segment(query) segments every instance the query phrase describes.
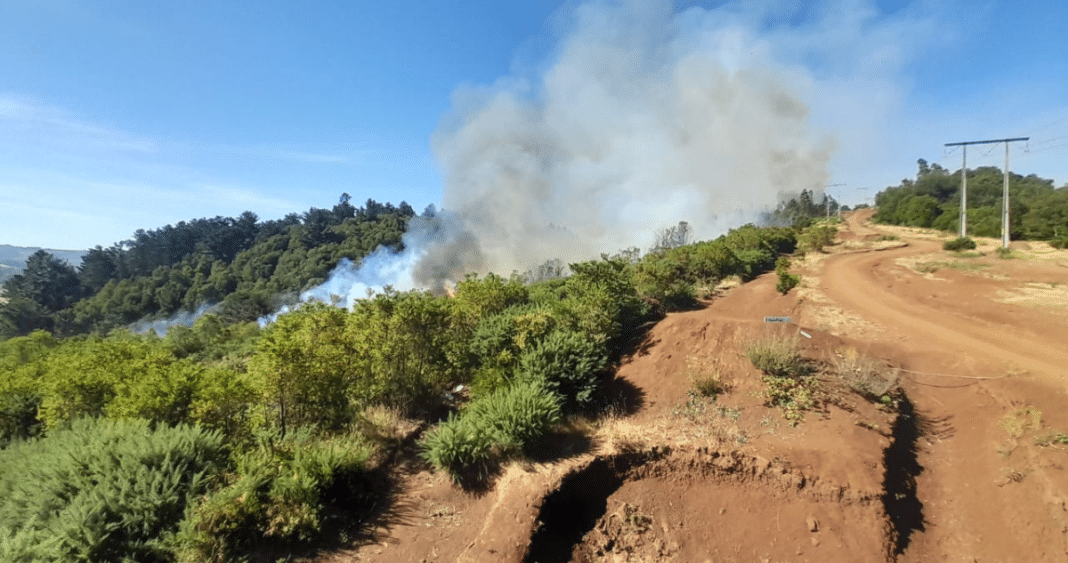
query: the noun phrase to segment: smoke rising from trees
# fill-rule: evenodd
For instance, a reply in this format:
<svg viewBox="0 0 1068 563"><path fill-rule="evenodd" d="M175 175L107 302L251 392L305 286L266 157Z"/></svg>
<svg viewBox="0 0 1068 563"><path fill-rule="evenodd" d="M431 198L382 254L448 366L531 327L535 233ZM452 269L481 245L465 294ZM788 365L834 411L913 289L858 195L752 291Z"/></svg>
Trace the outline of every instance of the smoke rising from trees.
<svg viewBox="0 0 1068 563"><path fill-rule="evenodd" d="M827 168L835 142L811 129L808 106L801 94L812 90L813 79L803 67L776 63L771 46L736 16L698 7L675 13L672 1L591 1L565 8L558 19L559 36L546 63L536 72L516 72L488 86L464 86L455 91L452 112L444 118L431 143L444 174L443 206L456 214L462 234L428 251L417 265L419 282L456 278L466 271L523 271L554 256L571 262L630 246L648 246L658 230L688 220L698 238L711 236L741 222L755 220L759 212L777 203L781 195L821 186L829 179Z"/></svg>

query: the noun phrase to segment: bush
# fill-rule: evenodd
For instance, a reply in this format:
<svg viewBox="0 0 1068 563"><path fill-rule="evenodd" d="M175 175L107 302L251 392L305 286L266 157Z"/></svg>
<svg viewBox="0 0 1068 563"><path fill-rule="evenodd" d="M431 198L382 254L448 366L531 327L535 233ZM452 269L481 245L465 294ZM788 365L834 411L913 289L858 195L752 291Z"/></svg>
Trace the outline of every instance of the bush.
<svg viewBox="0 0 1068 563"><path fill-rule="evenodd" d="M943 244L943 249L949 251L956 251L971 250L976 248L976 244L974 240L969 237L959 237L959 238L947 240Z"/></svg>
<svg viewBox="0 0 1068 563"><path fill-rule="evenodd" d="M790 261L784 256L780 256L776 262L775 268L778 278L776 286L776 290L783 294L787 293L793 288L797 286L800 282L799 276L789 273Z"/></svg>
<svg viewBox="0 0 1068 563"><path fill-rule="evenodd" d="M1054 248L1062 249L1064 248L1068 248L1068 236L1062 236L1050 239L1049 244Z"/></svg>
<svg viewBox="0 0 1068 563"><path fill-rule="evenodd" d="M492 456L492 451L496 443L494 436L488 431L480 426L478 420L455 415L428 431L421 444L424 458L439 470L446 471L456 477L470 468L486 464Z"/></svg>
<svg viewBox="0 0 1068 563"><path fill-rule="evenodd" d="M428 432L422 443L424 457L438 469L447 471L455 477L473 469L483 467L494 458L515 451L541 436L562 417L560 407L554 394L549 392L541 381L529 380L520 382L474 401L463 410L460 416L451 417Z"/></svg>
<svg viewBox="0 0 1068 563"><path fill-rule="evenodd" d="M147 421L78 420L67 430L55 431L42 440L15 444L0 453L0 561L172 561L173 537L190 501L207 491L225 459L220 435L187 426L151 429Z"/></svg>
<svg viewBox="0 0 1068 563"><path fill-rule="evenodd" d="M487 429L494 438L496 444L504 450L522 447L543 435L550 426L560 421L561 417L560 404L541 381L524 381L489 396L484 400L472 402L464 412L465 417L477 422L481 428Z"/></svg>
<svg viewBox="0 0 1068 563"><path fill-rule="evenodd" d="M600 383L600 376L608 361L604 348L581 333L569 331L554 331L536 346L525 351L521 356L519 365L520 375L524 380L533 380L543 382L548 391L555 394L565 412L572 412L591 405L595 393Z"/></svg>
<svg viewBox="0 0 1068 563"><path fill-rule="evenodd" d="M798 344L795 337L772 336L755 341L748 346L745 351L748 358L755 367L766 375L795 378L806 375L811 371L809 366L802 357L798 349Z"/></svg>
<svg viewBox="0 0 1068 563"><path fill-rule="evenodd" d="M783 410L783 416L792 424L796 424L804 420L803 410L808 410L816 406L816 396L818 384L814 377L782 377L770 375L765 375L762 379L766 386L764 393L766 405L778 407Z"/></svg>
<svg viewBox="0 0 1068 563"><path fill-rule="evenodd" d="M798 246L803 249L809 251L821 251L823 247L831 245L837 233L837 229L833 226L829 225L819 225L807 228L803 234L798 239Z"/></svg>
<svg viewBox="0 0 1068 563"><path fill-rule="evenodd" d="M33 392L17 390L12 392L0 393L0 449L5 448L15 441L38 437L43 431L44 426L37 417L37 412L41 402L40 396Z"/></svg>
<svg viewBox="0 0 1068 563"><path fill-rule="evenodd" d="M286 545L315 538L321 533L325 512L331 507L359 507L360 484L372 449L362 440L346 436L315 440L307 430L291 433L283 439L271 434L260 436L259 446L239 457L235 474L231 475L226 486L215 491L191 509L177 536L179 559L183 561L226 562L237 560L254 549L273 542Z"/></svg>

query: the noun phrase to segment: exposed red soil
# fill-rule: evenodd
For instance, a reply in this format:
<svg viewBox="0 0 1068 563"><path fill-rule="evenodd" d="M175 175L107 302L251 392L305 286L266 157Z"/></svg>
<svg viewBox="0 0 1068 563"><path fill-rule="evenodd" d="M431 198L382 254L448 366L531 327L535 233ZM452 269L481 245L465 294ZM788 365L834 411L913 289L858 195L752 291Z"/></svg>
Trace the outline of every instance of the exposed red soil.
<svg viewBox="0 0 1068 563"><path fill-rule="evenodd" d="M561 439L555 462L509 464L485 494L467 494L420 464L397 465L395 498L364 532L371 539L321 557L320 561L523 561L538 530L553 526L550 517L574 526L582 536L569 555L572 561L1068 561L1068 446L1037 445L1034 437L1068 430L1068 309L1037 299L1004 303L997 299L1029 282L1068 285L1068 270L1057 258L1041 261L977 256L978 269L941 268L931 274L907 268L908 260L933 254L952 262L937 242L898 233L907 245L875 252L865 248L880 232L864 222L871 213L851 215L841 238L848 241L799 264L806 288L783 296L774 290L774 274L732 289L700 310L670 315L651 330L642 346L620 366L617 377L642 398L636 412L597 423L592 444ZM744 356L745 344L767 334L797 335L805 356L827 369L852 350L890 371L897 367L920 434L914 449L919 468L913 472L919 521L903 526L896 505L883 503L885 466L899 461L885 453L892 441L895 413L825 381L831 400L795 427L784 421L780 410L763 406L761 377ZM730 389L715 401L693 399L688 395L694 370L719 373ZM791 316L792 325L764 323L764 316Z"/></svg>

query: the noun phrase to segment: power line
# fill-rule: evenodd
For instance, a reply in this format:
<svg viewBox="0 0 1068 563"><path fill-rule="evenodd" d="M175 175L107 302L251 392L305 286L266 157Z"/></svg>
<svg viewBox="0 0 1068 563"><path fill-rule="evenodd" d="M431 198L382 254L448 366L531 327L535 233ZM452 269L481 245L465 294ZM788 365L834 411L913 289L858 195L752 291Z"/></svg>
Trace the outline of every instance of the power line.
<svg viewBox="0 0 1068 563"><path fill-rule="evenodd" d="M1009 143L1013 142L1028 141L1030 137L1013 138L947 143L943 146L962 146L962 166L961 170L962 180L960 224L962 238L967 236L966 212L967 200L967 181L966 150L968 145L1005 143L1005 158L1002 217L1002 240L1003 248L1009 248L1009 233L1010 229L1009 220Z"/></svg>

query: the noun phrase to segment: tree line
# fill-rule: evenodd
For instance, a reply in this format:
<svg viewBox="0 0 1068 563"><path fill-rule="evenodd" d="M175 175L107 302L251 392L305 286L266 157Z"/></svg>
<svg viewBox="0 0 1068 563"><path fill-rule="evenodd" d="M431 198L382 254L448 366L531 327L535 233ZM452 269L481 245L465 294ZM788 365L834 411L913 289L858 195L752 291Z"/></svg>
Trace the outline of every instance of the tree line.
<svg viewBox="0 0 1068 563"><path fill-rule="evenodd" d="M960 232L961 171L951 172L936 163L932 165L920 158L915 179L906 178L897 186L887 188L877 194L875 220L884 223ZM1010 206L1010 240L1047 240L1059 247L1068 246L1068 186L1055 188L1052 180L1044 179L1032 174L1025 176L1011 172L1009 180ZM988 237L1000 237L1004 178L1002 171L995 167L981 167L967 170L967 234Z"/></svg>
<svg viewBox="0 0 1068 563"><path fill-rule="evenodd" d="M278 308L281 297L319 284L342 258L358 260L380 246L400 251L408 221L416 214L409 204L382 204L369 199L364 206L356 208L345 193L332 209L312 208L301 214L292 213L279 220L260 221L252 211L235 218L198 219L149 231L137 230L132 239L105 248L98 246L88 251L76 268L42 250L30 256L23 271L3 283L6 302L0 305L0 339L42 330L59 335L97 334L147 318L166 318L180 311L193 311L204 304L219 304L221 315L231 321L253 320Z"/></svg>

